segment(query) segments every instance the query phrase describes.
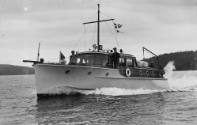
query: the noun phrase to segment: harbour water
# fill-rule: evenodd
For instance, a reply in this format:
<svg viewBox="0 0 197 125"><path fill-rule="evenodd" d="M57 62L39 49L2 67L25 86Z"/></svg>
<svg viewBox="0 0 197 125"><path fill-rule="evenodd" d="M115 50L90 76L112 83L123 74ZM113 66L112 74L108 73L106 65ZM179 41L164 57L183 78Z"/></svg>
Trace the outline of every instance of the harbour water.
<svg viewBox="0 0 197 125"><path fill-rule="evenodd" d="M197 71L180 71L178 72L172 72L169 76L169 83L171 87L170 91L145 90L141 89L137 90L132 90L116 88L104 88L93 91L87 91L82 94L58 97L48 97L37 100L34 79L34 75L0 76L0 125L90 125L88 124L99 125L107 124L116 125L128 125L126 124L135 125L193 125L197 124Z"/></svg>

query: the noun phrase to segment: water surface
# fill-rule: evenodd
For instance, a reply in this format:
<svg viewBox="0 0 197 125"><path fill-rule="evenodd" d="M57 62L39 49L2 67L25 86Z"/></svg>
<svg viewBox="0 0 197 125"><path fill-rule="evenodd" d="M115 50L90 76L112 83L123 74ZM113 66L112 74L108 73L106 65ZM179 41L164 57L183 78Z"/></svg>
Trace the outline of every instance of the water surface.
<svg viewBox="0 0 197 125"><path fill-rule="evenodd" d="M124 91L124 89L117 88L101 89L94 92L96 93L89 94L55 97L44 98L37 100L34 81L34 75L0 76L0 124L3 125L64 125L75 125L92 124L101 125L105 124L122 125L126 124L139 125L192 125L197 124L197 72L191 71L187 72L174 72L169 81L173 91L163 92L150 92L148 93L144 90L130 90ZM109 91L113 91L115 91L110 95ZM98 94L101 90L102 95Z"/></svg>

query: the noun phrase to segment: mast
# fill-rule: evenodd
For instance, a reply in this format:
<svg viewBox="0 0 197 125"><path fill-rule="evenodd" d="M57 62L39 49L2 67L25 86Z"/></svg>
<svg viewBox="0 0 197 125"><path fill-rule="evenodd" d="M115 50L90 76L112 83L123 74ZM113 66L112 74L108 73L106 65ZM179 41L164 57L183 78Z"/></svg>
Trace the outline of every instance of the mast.
<svg viewBox="0 0 197 125"><path fill-rule="evenodd" d="M97 51L99 52L100 48L100 4L96 4L98 5L98 15L97 28L97 47L98 47Z"/></svg>
<svg viewBox="0 0 197 125"><path fill-rule="evenodd" d="M97 51L100 52L98 51L102 50L102 48L100 44L100 22L112 21L115 19L110 19L100 20L100 4L97 4L98 8L97 17L98 15L97 20L97 21L86 22L82 24L86 25L85 24L97 23Z"/></svg>

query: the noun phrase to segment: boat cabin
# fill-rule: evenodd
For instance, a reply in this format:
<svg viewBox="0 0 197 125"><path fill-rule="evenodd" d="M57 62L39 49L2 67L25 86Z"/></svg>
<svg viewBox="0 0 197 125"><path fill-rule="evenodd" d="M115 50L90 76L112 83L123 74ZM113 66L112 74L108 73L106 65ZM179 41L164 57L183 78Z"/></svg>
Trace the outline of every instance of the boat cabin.
<svg viewBox="0 0 197 125"><path fill-rule="evenodd" d="M69 65L73 65L90 66L99 67L110 68L114 68L113 64L112 53L106 52L96 52L92 51L94 52L84 52L73 55L70 56L70 60ZM136 59L135 57L129 54L120 54L120 56L117 63L118 63L118 67L122 66L126 67L130 66L128 67L135 67L137 66Z"/></svg>
<svg viewBox="0 0 197 125"><path fill-rule="evenodd" d="M104 68L108 68L119 69L120 74L127 77L156 77L160 78L163 77L163 71L157 68L152 68L148 66L142 67L143 66L139 66L139 63L133 55L120 53L117 64L117 67L114 66L114 64L112 54L114 53L107 52L103 52L89 51L87 52L83 52L75 54L70 56L70 61L68 65L73 65L86 66L99 67Z"/></svg>

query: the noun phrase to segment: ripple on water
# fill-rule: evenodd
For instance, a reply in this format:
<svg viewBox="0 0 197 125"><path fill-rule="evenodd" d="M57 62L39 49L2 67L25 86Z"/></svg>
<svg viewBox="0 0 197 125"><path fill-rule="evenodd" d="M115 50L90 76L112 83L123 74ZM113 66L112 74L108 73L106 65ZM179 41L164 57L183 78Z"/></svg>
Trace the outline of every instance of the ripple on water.
<svg viewBox="0 0 197 125"><path fill-rule="evenodd" d="M92 94L73 96L66 96L62 97L48 98L40 100L36 100L35 91L34 81L33 76L7 76L5 77L0 77L1 84L0 85L0 124L5 125L23 125L44 124L51 125L55 124L59 125L64 124L106 124L135 124L164 125L168 124L179 125L191 124L192 125L197 123L197 92L195 88L187 90L182 91L160 92L153 93L139 94L132 95L132 93L129 89L130 94L124 94L118 95L118 93L123 91L117 88L113 91L118 90L115 96L108 94L109 95L101 94L103 95Z"/></svg>

